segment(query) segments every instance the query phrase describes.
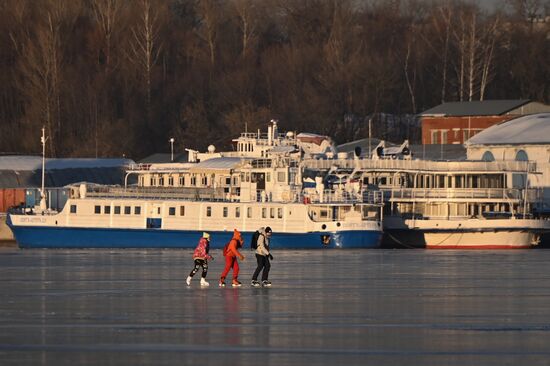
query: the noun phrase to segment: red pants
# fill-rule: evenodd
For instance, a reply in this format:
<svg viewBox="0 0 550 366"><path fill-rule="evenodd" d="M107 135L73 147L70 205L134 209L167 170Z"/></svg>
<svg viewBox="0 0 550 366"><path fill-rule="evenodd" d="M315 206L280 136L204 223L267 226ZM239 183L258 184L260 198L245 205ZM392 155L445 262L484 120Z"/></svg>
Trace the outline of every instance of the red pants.
<svg viewBox="0 0 550 366"><path fill-rule="evenodd" d="M225 258L225 266L224 270L221 275L221 278L225 279L231 268L233 269L233 279L237 280L239 272L239 267L237 259L237 257L227 256Z"/></svg>

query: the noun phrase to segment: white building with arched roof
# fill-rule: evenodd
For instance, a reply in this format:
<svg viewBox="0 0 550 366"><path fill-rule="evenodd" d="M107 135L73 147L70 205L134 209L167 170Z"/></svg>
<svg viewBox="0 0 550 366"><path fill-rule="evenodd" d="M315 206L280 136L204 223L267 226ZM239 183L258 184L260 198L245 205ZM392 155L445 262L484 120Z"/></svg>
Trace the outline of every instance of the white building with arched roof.
<svg viewBox="0 0 550 366"><path fill-rule="evenodd" d="M467 151L467 160L501 160L532 161L536 162L538 174L530 175L528 179L529 187L541 187L544 191L544 202L545 210L550 210L550 113L540 113L520 117L490 127L471 138L465 144ZM523 185L525 177L514 177L515 185Z"/></svg>

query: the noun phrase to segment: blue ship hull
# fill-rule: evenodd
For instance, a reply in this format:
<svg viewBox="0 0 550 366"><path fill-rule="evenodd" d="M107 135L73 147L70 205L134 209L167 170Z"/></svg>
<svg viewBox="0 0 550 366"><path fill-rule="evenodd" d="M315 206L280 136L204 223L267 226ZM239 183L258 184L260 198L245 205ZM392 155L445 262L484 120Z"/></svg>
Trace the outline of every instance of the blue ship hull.
<svg viewBox="0 0 550 366"><path fill-rule="evenodd" d="M195 248L203 231L188 231L153 229L76 228L14 226L10 225L19 247L24 248ZM299 249L344 248L376 248L380 246L382 231L341 231L337 232L283 233L273 233L271 244L272 248ZM222 232L210 231L211 237L211 248L222 248L231 239L233 232L229 231ZM252 232L243 232L244 246L249 248Z"/></svg>

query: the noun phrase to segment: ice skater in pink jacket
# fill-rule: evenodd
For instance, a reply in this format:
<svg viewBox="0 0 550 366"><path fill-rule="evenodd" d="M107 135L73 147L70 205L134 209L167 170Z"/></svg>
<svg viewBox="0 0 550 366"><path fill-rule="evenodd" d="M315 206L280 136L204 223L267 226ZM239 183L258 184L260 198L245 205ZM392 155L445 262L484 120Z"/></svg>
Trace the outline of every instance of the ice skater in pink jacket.
<svg viewBox="0 0 550 366"><path fill-rule="evenodd" d="M208 232L204 232L193 254L194 263L194 267L190 273L186 280L187 285L190 286L192 278L199 270L202 266L202 274L200 282L200 286L210 286L206 279L208 268L208 259L214 260L213 258L209 253L210 236Z"/></svg>

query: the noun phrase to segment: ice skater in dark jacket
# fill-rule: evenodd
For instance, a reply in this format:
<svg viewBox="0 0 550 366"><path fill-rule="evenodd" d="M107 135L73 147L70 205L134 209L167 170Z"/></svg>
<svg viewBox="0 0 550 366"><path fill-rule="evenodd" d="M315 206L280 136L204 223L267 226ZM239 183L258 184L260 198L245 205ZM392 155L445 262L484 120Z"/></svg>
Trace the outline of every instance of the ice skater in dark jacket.
<svg viewBox="0 0 550 366"><path fill-rule="evenodd" d="M268 279L270 268L270 259L273 259L273 256L271 255L269 246L272 233L272 229L269 227L263 228L263 227L258 230L260 234L258 237L257 246L255 254L257 261L257 267L253 275L252 279L251 286L256 287L270 287L271 283ZM257 280L260 272L262 272L262 279L261 283Z"/></svg>

